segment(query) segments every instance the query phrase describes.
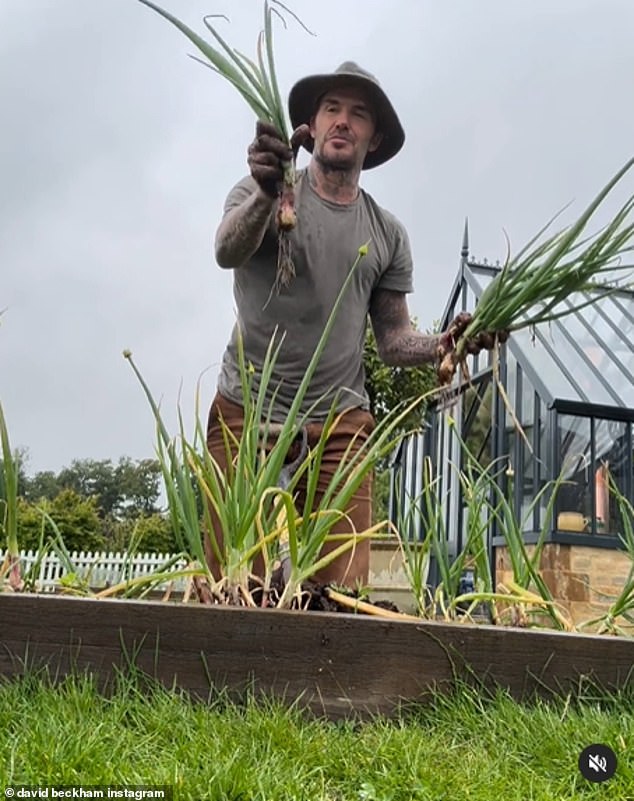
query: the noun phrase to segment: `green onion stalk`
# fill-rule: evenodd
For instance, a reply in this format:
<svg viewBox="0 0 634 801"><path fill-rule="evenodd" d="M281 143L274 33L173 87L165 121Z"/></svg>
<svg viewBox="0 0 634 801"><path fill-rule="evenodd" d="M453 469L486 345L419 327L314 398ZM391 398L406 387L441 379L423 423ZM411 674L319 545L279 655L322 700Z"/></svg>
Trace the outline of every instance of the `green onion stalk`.
<svg viewBox="0 0 634 801"><path fill-rule="evenodd" d="M272 432L271 413L275 395L274 366L281 343L272 338L261 368L248 363L239 336L238 349L245 422L238 436L223 425L227 467L221 467L208 450L197 403L194 442L187 442L180 413L180 451L168 434L158 406L128 351L124 352L150 402L157 424L159 462L162 468L171 520L182 549L195 557L209 592L203 602L249 606L302 608L305 582L358 544L377 535L386 523L378 524L365 531L356 531L345 513L362 482L407 433L403 421L410 420L414 406L424 402L424 396L403 402L380 422L365 442L352 442L318 502L317 493L321 462L328 437L336 427L340 413L333 402L320 439L307 455L285 488L278 481L289 449L306 424L311 410L301 410L313 374L330 335L344 296L363 257L368 253L369 243L361 246L336 301L281 429ZM214 575L206 565L201 540L206 533L220 572ZM307 486L302 509L295 508L297 486L301 480ZM347 519L351 530L337 534L331 533L334 523ZM264 576L252 573L256 557L262 557ZM283 583L273 578L282 566ZM222 531L222 538L215 539L216 524ZM196 497L202 498L202 510L197 507ZM335 546L324 554L324 546ZM212 511L218 523L212 522Z"/></svg>
<svg viewBox="0 0 634 801"><path fill-rule="evenodd" d="M0 406L0 438L2 458L2 470L0 474L0 527L6 539L7 552L5 558L4 563L0 568L0 576L8 573L9 588L13 590L22 589L22 585L18 539L17 512L17 490L18 476L17 465L11 450L6 422L1 403Z"/></svg>
<svg viewBox="0 0 634 801"><path fill-rule="evenodd" d="M443 356L438 369L440 385L450 384L459 365L466 374L465 365L468 341L485 332L511 332L555 320L594 303L617 289L617 272L632 268L630 264L622 264L623 258L633 250L634 223L630 218L634 205L634 195L626 201L607 225L596 234L582 236L590 220L610 192L634 164L634 157L622 167L573 224L542 241L542 236L555 219L551 220L513 257L508 253L504 266L482 293L467 328L455 338L453 346Z"/></svg>
<svg viewBox="0 0 634 801"><path fill-rule="evenodd" d="M319 553L333 523L342 516L352 494L374 462L361 448L356 460L350 458L346 474L338 477L343 489L331 482L320 507L312 517L307 510L299 520L293 510L291 492L302 474L299 470L286 493L279 488L278 480L289 448L306 422L301 406L333 327L345 293L369 247L367 243L361 246L345 280L284 422L268 454L261 452L271 423L271 401L266 393L269 389L275 394L272 384L274 363L281 344L272 338L255 387L255 368L246 362L240 338L238 342L245 424L239 438L223 428L227 456L227 470L222 469L205 446L205 434L196 409L196 437L192 445L186 440L182 417L179 412L180 451L164 425L159 407L127 349L124 354L141 384L155 416L158 445L157 452L163 475L171 520L181 549L195 558L211 590L210 600L255 606L251 593L251 565L259 552L270 568L269 551L275 551L277 542L283 535L288 537L291 554L291 582L294 589L308 575L325 566ZM203 521L222 574L213 576L205 567L198 496L203 499L202 510ZM211 515L212 508L223 531L223 543L216 542ZM352 533L340 552L347 550L370 533ZM308 497L312 500L316 490L317 471L310 472ZM308 456L303 471L320 456L323 445ZM289 524L279 525L282 504ZM295 592L288 589L284 601L289 603ZM329 504L327 515L322 512L325 503ZM334 552L324 559L333 559L339 554ZM384 455L384 441L379 456Z"/></svg>
<svg viewBox="0 0 634 801"><path fill-rule="evenodd" d="M286 142L293 150L293 160L283 163L283 177L276 216L278 236L278 261L276 283L277 289L288 285L295 274L289 235L298 222L295 210L296 159L298 144L292 138L279 88L275 64L273 42L273 13L286 24L280 8L292 16L306 31L310 33L298 17L279 0L264 0L264 27L258 36L256 61L250 59L230 46L220 35L210 20L225 15L206 15L203 20L205 25L219 46L212 45L171 14L148 0L138 0L176 26L198 49L206 60L193 57L230 82L237 90L259 119L274 125Z"/></svg>
<svg viewBox="0 0 634 801"><path fill-rule="evenodd" d="M634 505L621 491L613 476L609 475L609 488L610 494L616 502L619 538L630 561L628 573L621 591L615 596L609 598L610 602L608 610L598 617L585 621L580 625L580 629L591 629L594 633L627 636L631 637L634 627Z"/></svg>

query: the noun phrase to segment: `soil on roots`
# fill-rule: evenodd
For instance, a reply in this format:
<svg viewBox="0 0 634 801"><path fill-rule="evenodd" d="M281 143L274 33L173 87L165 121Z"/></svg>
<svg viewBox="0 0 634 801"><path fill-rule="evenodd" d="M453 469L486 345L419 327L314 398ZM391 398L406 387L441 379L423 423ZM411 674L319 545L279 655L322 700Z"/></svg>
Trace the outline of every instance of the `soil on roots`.
<svg viewBox="0 0 634 801"><path fill-rule="evenodd" d="M330 598L328 592L330 586L309 580L302 583L301 594L294 598L291 605L291 609L307 611L351 613L351 608ZM271 608L275 608L284 588L284 583L281 574L276 571L273 575L266 604L262 604L263 591L261 586L255 583L251 589L251 593L257 605ZM374 601L367 596L356 591L337 588L339 592L348 596L352 599L362 600L376 607L396 612L401 612L395 604L387 600L380 600Z"/></svg>

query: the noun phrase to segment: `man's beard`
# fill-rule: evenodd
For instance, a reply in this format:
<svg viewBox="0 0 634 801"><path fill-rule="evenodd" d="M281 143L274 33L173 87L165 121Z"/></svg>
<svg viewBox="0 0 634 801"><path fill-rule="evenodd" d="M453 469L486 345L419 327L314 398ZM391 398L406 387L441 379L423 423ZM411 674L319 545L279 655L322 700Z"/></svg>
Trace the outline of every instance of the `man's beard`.
<svg viewBox="0 0 634 801"><path fill-rule="evenodd" d="M315 158L322 170L326 173L347 173L355 169L356 163L354 157L333 159L325 156L323 150L315 153Z"/></svg>

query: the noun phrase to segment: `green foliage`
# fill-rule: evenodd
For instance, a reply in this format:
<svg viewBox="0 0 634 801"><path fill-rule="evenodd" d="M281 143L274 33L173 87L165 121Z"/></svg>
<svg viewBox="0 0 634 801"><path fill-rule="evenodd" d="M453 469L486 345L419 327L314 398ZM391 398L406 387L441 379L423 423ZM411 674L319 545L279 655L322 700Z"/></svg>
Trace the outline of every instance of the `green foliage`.
<svg viewBox="0 0 634 801"><path fill-rule="evenodd" d="M85 498L94 497L102 519L111 517L115 520L130 519L142 514L148 515L156 512L160 489L160 466L156 459L145 459L135 462L127 457L121 457L116 465L110 460L96 460L90 459L74 460L57 474L51 471L38 472L32 477L23 477L21 494L27 501L36 502L42 499L53 500L63 489L70 489Z"/></svg>
<svg viewBox="0 0 634 801"><path fill-rule="evenodd" d="M199 50L206 59L200 61L232 84L260 120L265 120L275 125L286 140L290 142L290 134L285 105L282 100L278 85L273 44L273 17L274 13L287 26L281 11L288 13L306 29L297 16L278 0L264 1L264 27L258 39L257 62L247 58L237 50L229 46L209 21L215 15L209 15L203 19L205 25L214 38L215 44L206 41L185 24L171 14L148 0L139 0L155 11L181 31Z"/></svg>
<svg viewBox="0 0 634 801"><path fill-rule="evenodd" d="M447 418L461 450L461 465L450 464L448 469L456 472L465 508L462 547L456 553L445 526L445 509L449 500L429 457L425 458L423 489L417 498L399 497L400 517L397 526L405 562L405 571L417 604L419 615L434 616L440 611L449 620L460 614L470 614L481 604L486 604L493 622L502 622L502 613L516 615L520 625L542 624L547 616L550 626L559 629L570 629L572 624L560 611L540 571L541 554L552 519L558 490L563 480L563 474L545 485L536 495L521 519L517 516L513 502L512 478L503 459L483 465L458 433L454 419ZM504 595L494 584L488 545L491 525L495 520L498 524L508 550L513 576ZM542 529L532 552L528 551L524 539L525 524L541 501L547 502ZM461 584L461 579L467 567L474 568L476 579L475 593L464 593ZM410 522L418 517L422 523L423 540L419 543L411 543L407 537ZM432 597L427 581L430 559L433 554L439 574L439 582ZM503 488L505 473L509 484L508 493Z"/></svg>
<svg viewBox="0 0 634 801"><path fill-rule="evenodd" d="M373 477L372 494L372 521L373 525L389 519L390 471L387 467L383 469L377 469Z"/></svg>
<svg viewBox="0 0 634 801"><path fill-rule="evenodd" d="M108 542L108 549L115 551L130 551L132 547L138 553L177 553L180 549L176 540L170 520L160 513L153 513L148 515L142 514L134 518L130 518L116 523Z"/></svg>
<svg viewBox="0 0 634 801"><path fill-rule="evenodd" d="M157 459L143 459L135 463L128 458L121 458L115 470L115 476L118 481L122 499L120 507L121 514L127 518L142 515L148 516L157 512L157 503L160 491L161 469Z"/></svg>
<svg viewBox="0 0 634 801"><path fill-rule="evenodd" d="M17 467L18 493L20 497L18 527L20 548L35 549L40 541L44 517L42 511L46 512L59 527L68 550L85 550L105 549L122 552L130 545L137 522L138 549L144 552L178 552L170 523L160 513L157 506L160 490L160 467L157 459L144 459L136 462L124 456L116 464L109 460L77 459L57 473L50 471L41 471L32 476L27 476L24 469L26 455L17 451L14 461ZM54 533L50 524L45 524L44 541ZM4 473L0 470L0 500L3 492L1 478Z"/></svg>
<svg viewBox="0 0 634 801"><path fill-rule="evenodd" d="M39 545L43 525L45 540L54 534L53 529L43 517L42 510L49 514L57 526L68 550L87 551L102 550L105 544L102 532L102 523L95 498L84 498L72 489L64 489L52 500L43 499L36 505L22 498L18 500L17 518L20 547L24 549L36 549Z"/></svg>
<svg viewBox="0 0 634 801"><path fill-rule="evenodd" d="M43 499L52 500L59 492L61 487L57 473L50 471L40 471L33 476L25 479L23 489L20 495L27 501L35 502Z"/></svg>

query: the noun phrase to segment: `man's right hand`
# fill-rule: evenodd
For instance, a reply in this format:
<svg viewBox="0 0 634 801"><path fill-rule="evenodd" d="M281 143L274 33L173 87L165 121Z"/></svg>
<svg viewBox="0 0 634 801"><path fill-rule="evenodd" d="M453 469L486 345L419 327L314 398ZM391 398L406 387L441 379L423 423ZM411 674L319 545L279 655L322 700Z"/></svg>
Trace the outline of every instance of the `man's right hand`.
<svg viewBox="0 0 634 801"><path fill-rule="evenodd" d="M284 141L283 137L273 124L261 120L256 123L256 135L248 150L248 164L252 176L264 193L272 198L277 198L279 191L279 187L284 178L283 163L293 161L301 144L311 135L308 125L301 125L292 133L290 146Z"/></svg>
<svg viewBox="0 0 634 801"><path fill-rule="evenodd" d="M273 198L277 197L279 190L279 185L283 179L283 163L292 161L293 153L289 145L284 142L282 136L275 126L267 122L259 120L256 126L256 135L248 150L248 157L247 162L252 176L264 193Z"/></svg>

